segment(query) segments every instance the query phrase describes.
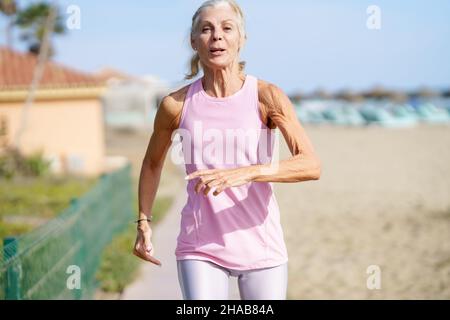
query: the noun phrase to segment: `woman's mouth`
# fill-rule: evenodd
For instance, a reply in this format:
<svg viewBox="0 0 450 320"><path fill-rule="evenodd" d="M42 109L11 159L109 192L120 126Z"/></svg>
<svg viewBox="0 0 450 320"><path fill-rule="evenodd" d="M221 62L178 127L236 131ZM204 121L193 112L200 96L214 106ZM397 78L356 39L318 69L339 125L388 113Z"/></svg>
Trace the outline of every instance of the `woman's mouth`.
<svg viewBox="0 0 450 320"><path fill-rule="evenodd" d="M211 55L215 56L219 56L224 54L226 50L224 49L220 49L221 48L217 49L210 49L210 51Z"/></svg>

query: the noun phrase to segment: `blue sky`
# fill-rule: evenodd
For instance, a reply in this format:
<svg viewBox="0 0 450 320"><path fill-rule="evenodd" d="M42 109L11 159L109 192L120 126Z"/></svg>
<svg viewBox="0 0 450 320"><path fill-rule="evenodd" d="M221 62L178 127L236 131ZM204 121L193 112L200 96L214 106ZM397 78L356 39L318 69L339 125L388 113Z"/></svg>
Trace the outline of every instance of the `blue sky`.
<svg viewBox="0 0 450 320"><path fill-rule="evenodd" d="M331 91L343 89L366 89L376 85L402 89L413 89L423 85L438 89L450 87L450 0L420 1L395 1L333 0L300 1L239 0L246 17L248 41L241 55L242 60L247 62L246 72L279 86L289 94L297 90L308 92L319 87ZM192 15L203 1L189 0L152 1L132 0L124 2L76 0L67 1L59 0L59 4L64 8L73 3L81 8L81 30L69 30L66 36L56 38L57 61L85 71L94 71L105 66L112 67L135 75L154 74L172 83L183 81L191 51L188 40L189 29ZM381 29L377 31L366 28L367 7L374 4L381 8ZM15 48L24 49L23 45L16 41ZM0 43L5 43L4 33L1 32ZM0 18L2 31L6 21ZM31 1L18 1L23 4Z"/></svg>

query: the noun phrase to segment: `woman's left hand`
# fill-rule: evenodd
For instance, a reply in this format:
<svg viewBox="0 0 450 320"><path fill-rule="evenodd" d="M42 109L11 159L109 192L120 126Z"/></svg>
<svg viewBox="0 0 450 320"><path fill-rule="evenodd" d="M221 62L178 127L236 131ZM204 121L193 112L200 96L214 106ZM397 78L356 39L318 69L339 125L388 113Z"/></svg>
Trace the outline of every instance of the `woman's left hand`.
<svg viewBox="0 0 450 320"><path fill-rule="evenodd" d="M226 188L239 186L248 183L252 181L254 174L255 170L255 166L250 166L246 167L242 167L230 169L210 169L198 170L188 175L185 179L188 180L195 178L200 178L195 187L196 194L198 193L204 188L203 192L206 196L211 189L215 189L212 195L216 196L222 192Z"/></svg>

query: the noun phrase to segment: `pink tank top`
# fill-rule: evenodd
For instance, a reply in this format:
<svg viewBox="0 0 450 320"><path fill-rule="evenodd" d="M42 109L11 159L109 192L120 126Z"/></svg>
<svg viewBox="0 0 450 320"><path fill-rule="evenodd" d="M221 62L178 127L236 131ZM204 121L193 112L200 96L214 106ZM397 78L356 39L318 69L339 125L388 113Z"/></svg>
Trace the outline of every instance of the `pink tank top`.
<svg viewBox="0 0 450 320"><path fill-rule="evenodd" d="M236 187L227 188L215 197L212 189L206 197L202 192L196 193L194 188L198 181L198 177L187 181L188 199L182 210L180 227L175 254L177 260L188 259L197 259L210 261L230 269L245 270L275 266L285 263L288 259L280 218L279 209L271 182L252 182ZM200 77L189 86L184 103L179 127L177 131L181 136L186 175L201 169L224 168L233 168L271 162L274 142L274 132L261 121L258 100L258 78L247 74L243 87L233 95L224 98L212 97L205 92Z"/></svg>

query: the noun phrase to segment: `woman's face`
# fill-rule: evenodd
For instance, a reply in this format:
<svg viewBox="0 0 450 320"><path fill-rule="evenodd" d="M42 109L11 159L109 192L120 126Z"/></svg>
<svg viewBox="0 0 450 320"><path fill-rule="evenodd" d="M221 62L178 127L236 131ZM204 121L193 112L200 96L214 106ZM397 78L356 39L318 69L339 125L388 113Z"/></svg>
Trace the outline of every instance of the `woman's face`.
<svg viewBox="0 0 450 320"><path fill-rule="evenodd" d="M238 58L240 43L240 36L236 20L236 16L233 10L228 6L219 6L215 7L208 7L201 12L197 32L192 40L192 47L197 49L202 64L214 69L221 68L228 66Z"/></svg>

